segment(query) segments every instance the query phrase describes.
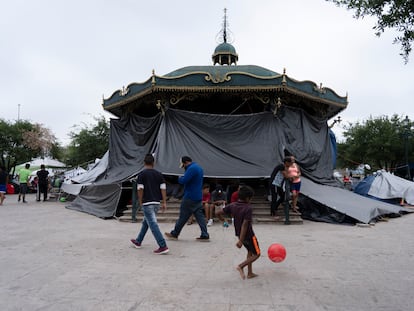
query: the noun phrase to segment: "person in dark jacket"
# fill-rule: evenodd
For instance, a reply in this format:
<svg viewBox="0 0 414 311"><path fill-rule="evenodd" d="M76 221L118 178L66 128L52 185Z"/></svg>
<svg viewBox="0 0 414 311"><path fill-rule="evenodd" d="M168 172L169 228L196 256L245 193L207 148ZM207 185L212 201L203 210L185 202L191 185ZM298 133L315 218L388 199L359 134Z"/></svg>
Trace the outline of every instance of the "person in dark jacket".
<svg viewBox="0 0 414 311"><path fill-rule="evenodd" d="M47 201L48 190L49 186L49 172L45 169L45 165L43 164L39 167L41 168L36 174L38 178L37 201L41 201L41 194L43 194L43 201Z"/></svg>
<svg viewBox="0 0 414 311"><path fill-rule="evenodd" d="M195 239L202 241L209 241L209 236L203 211L202 198L203 176L203 169L188 156L183 156L181 159L180 167L185 169L184 175L179 177L178 182L184 186L184 194L181 202L179 218L176 222L174 229L170 232L165 232L166 237L176 240L181 232L182 229L192 215L193 214L201 230L201 235Z"/></svg>

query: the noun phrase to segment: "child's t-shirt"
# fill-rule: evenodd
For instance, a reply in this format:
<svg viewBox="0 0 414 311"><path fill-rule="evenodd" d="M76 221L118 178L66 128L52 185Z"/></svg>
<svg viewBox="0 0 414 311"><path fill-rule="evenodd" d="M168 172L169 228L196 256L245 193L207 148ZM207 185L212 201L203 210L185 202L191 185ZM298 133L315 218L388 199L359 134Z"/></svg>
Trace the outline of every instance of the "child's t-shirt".
<svg viewBox="0 0 414 311"><path fill-rule="evenodd" d="M247 239L251 238L255 235L252 226L252 208L250 204L245 202L238 201L230 204L224 207L223 210L226 214L230 214L233 215L234 220L235 236L240 237L241 228L244 220L247 220L249 223L245 238Z"/></svg>

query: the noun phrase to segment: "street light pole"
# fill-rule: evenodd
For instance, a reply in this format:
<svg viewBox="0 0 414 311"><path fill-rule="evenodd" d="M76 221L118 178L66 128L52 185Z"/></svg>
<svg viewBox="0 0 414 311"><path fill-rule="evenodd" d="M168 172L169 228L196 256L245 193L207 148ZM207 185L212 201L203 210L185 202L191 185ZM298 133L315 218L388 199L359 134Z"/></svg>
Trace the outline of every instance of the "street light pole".
<svg viewBox="0 0 414 311"><path fill-rule="evenodd" d="M408 120L408 116L405 116L407 117L403 120L404 128L404 144L405 158L405 162L407 169L407 177L411 182L411 176L409 163L408 156L408 140L410 133L411 128L409 118Z"/></svg>

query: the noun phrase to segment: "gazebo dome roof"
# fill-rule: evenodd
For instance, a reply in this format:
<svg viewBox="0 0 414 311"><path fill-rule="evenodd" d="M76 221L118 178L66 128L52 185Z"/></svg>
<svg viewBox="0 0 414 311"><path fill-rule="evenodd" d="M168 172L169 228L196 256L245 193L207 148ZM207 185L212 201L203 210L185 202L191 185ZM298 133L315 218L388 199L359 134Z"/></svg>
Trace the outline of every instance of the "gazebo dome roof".
<svg viewBox="0 0 414 311"><path fill-rule="evenodd" d="M222 42L224 43L219 44L216 48L214 52L214 54L221 53L226 53L230 54L237 55L236 50L233 45L230 44L226 42Z"/></svg>
<svg viewBox="0 0 414 311"><path fill-rule="evenodd" d="M223 42L217 46L212 56L213 64L228 65L235 64L236 66L238 59L238 55L234 46L229 43L225 42Z"/></svg>

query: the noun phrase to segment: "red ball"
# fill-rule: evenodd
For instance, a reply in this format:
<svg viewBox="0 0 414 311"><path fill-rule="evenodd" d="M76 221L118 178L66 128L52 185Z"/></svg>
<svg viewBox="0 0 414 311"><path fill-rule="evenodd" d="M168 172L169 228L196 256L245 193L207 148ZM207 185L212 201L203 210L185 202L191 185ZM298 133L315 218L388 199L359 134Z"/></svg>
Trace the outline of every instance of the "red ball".
<svg viewBox="0 0 414 311"><path fill-rule="evenodd" d="M280 244L276 243L272 244L271 244L268 249L268 256L270 260L277 263L281 262L285 259L286 255L286 250L284 246Z"/></svg>

